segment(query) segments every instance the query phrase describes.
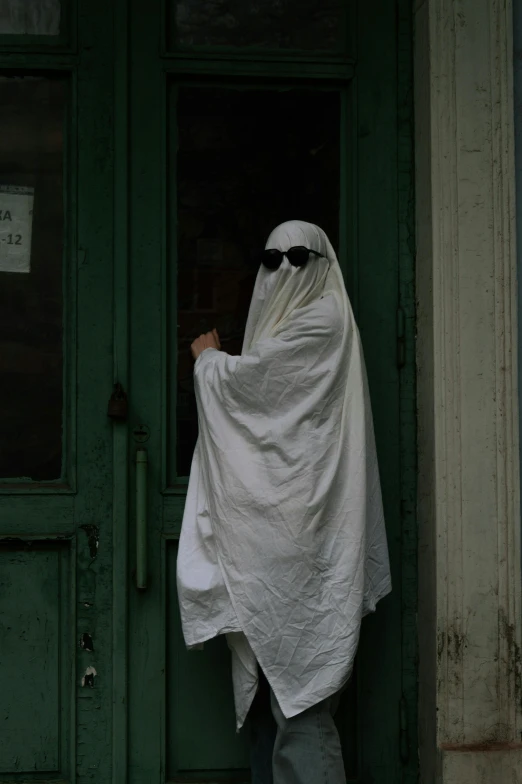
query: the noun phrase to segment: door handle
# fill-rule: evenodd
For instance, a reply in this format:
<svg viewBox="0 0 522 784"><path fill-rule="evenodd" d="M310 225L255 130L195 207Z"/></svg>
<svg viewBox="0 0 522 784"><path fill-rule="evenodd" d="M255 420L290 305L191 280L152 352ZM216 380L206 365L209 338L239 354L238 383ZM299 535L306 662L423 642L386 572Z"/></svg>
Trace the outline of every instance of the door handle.
<svg viewBox="0 0 522 784"><path fill-rule="evenodd" d="M145 449L141 448L136 451L136 585L139 590L145 590L147 587L147 481L148 455Z"/></svg>

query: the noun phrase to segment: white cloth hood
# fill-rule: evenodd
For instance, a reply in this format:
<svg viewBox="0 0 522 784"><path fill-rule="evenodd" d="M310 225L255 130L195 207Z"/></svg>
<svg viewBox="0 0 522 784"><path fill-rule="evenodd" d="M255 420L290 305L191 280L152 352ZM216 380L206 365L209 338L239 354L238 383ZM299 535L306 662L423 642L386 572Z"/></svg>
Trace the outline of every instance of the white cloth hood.
<svg viewBox="0 0 522 784"><path fill-rule="evenodd" d="M306 305L322 296L331 263L337 263L335 253L328 239L322 230L311 224L298 221L292 221L280 225L271 234L266 244L266 248L284 251L296 246L303 246L322 254L322 258L312 257L309 263L303 268L293 268L286 256L278 271L271 271L261 266L257 277L246 327L243 348L243 354L247 351L261 338L269 334L297 309Z"/></svg>
<svg viewBox="0 0 522 784"><path fill-rule="evenodd" d="M293 268L286 257L277 271L259 270L240 357L206 349L194 365L200 436L194 456L178 554L178 593L185 641L190 648L222 633L242 632L270 683L285 716L294 715L336 692L349 679L358 643L361 620L391 588L388 557L372 419L360 339L335 253L325 233L314 225L293 220L276 228L265 247L285 250L300 244L318 252L303 268ZM255 689L255 671L246 663L242 673L250 673L249 685L238 695L240 677L235 678L237 721L241 726Z"/></svg>

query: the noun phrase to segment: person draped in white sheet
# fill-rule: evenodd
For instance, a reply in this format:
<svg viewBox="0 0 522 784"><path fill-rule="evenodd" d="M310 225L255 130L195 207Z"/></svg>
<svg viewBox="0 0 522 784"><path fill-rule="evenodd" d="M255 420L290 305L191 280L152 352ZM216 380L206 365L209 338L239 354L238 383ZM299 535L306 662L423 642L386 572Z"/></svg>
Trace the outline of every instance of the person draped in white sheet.
<svg viewBox="0 0 522 784"><path fill-rule="evenodd" d="M254 290L241 356L231 356L221 351L217 331L200 336L192 345L200 435L194 456L178 552L177 581L183 632L188 648L225 633L232 651L233 679L238 730L248 715L257 716L255 698L260 679L268 691L275 724L268 750L274 761L255 781L294 784L319 781L325 764L334 783L344 781L339 743L332 717L339 693L350 679L359 638L361 619L392 589L370 402L360 338L335 252L324 231L312 224L292 220L277 227L268 239ZM328 741L326 755L315 735L320 716L322 744ZM295 750L288 738L302 737Z"/></svg>

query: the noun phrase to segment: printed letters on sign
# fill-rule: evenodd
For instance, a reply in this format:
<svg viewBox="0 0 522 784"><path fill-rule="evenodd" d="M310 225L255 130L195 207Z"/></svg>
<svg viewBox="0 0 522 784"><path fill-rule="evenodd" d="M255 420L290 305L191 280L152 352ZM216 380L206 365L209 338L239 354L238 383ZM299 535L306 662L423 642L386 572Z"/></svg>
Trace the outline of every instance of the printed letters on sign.
<svg viewBox="0 0 522 784"><path fill-rule="evenodd" d="M26 273L30 272L32 221L34 193L34 188L0 185L0 272L9 272Z"/></svg>

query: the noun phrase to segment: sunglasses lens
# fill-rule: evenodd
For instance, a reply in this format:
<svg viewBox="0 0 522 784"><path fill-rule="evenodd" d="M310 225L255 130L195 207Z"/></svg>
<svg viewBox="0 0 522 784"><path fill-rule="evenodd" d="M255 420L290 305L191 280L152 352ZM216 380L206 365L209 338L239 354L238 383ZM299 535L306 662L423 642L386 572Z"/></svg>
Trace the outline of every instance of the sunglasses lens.
<svg viewBox="0 0 522 784"><path fill-rule="evenodd" d="M300 267L304 266L307 262L309 257L309 250L305 247L296 246L292 248L287 251L287 256L291 264L296 267Z"/></svg>
<svg viewBox="0 0 522 784"><path fill-rule="evenodd" d="M271 270L278 269L281 264L283 258L283 254L281 251L274 249L263 250L262 257L262 262L265 267Z"/></svg>

